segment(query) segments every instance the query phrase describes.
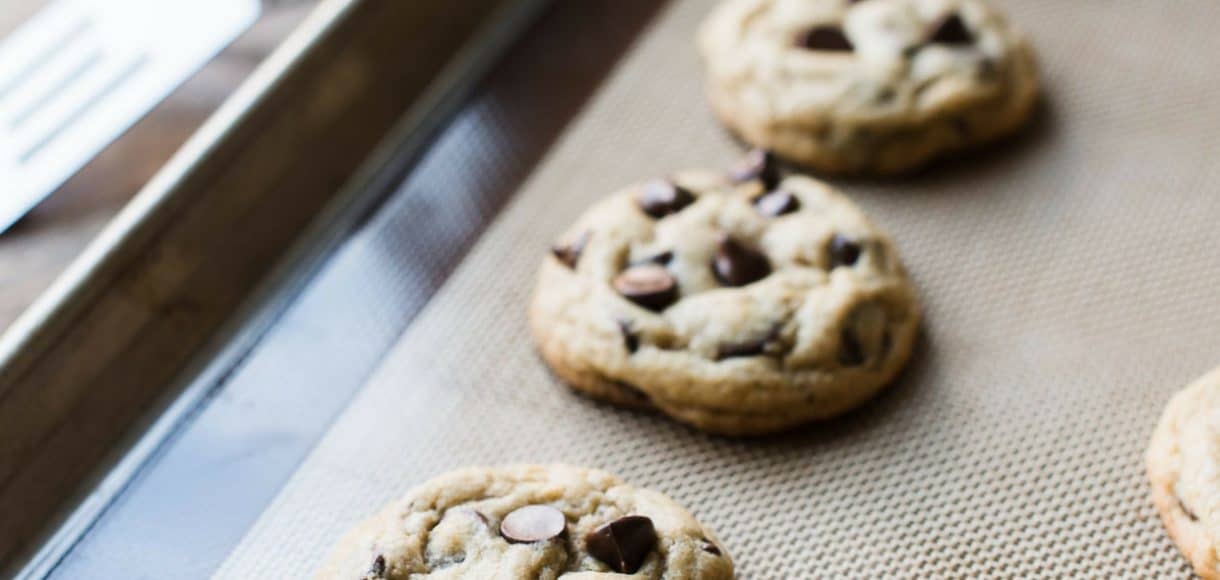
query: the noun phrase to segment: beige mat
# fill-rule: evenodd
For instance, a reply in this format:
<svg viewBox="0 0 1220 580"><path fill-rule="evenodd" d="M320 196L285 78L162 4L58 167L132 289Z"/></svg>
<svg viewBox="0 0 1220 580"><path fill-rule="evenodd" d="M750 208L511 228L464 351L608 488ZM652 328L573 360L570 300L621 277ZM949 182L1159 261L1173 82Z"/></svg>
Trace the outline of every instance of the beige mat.
<svg viewBox="0 0 1220 580"><path fill-rule="evenodd" d="M666 8L568 131L237 549L219 575L228 578L306 577L342 531L415 483L461 465L524 461L563 461L605 468L678 498L718 532L748 578L933 577L1023 576L1183 577L1188 569L1168 541L1148 501L1141 456L1161 406L1176 389L1220 362L1220 3L1211 0L1012 0L1002 3L1033 36L1042 58L1049 98L1041 121L1018 142L908 180L841 184L896 238L925 301L927 325L912 366L901 382L859 413L782 437L740 441L705 437L661 419L616 411L570 395L554 382L532 352L524 315L537 262L552 238L590 202L627 181L664 173L675 167L728 164L739 150L714 124L701 96L699 67L690 39L710 0L684 0Z"/></svg>

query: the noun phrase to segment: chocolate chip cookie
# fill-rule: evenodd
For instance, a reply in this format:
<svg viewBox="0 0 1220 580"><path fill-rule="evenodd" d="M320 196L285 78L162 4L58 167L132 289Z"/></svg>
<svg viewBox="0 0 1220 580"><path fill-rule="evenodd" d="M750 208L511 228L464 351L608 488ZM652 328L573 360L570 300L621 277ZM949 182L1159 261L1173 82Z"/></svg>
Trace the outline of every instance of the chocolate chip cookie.
<svg viewBox="0 0 1220 580"><path fill-rule="evenodd" d="M718 117L747 143L772 149L785 158L825 172L893 174L910 170L948 152L981 144L1015 131L1030 115L1038 93L1038 77L1032 50L1025 37L1013 29L999 12L981 0L725 0L711 15L700 30L699 43L707 72L709 96Z"/></svg>
<svg viewBox="0 0 1220 580"><path fill-rule="evenodd" d="M660 580L726 580L734 577L733 563L721 544L683 508L662 494L632 487L607 472L561 465L518 465L499 468L472 468L446 474L412 489L406 496L349 532L332 553L317 577L322 580L455 578L565 580L630 577Z"/></svg>
<svg viewBox="0 0 1220 580"><path fill-rule="evenodd" d="M531 326L541 354L558 376L578 391L625 406L654 408L702 430L729 435L761 434L836 415L857 406L890 382L908 360L920 316L916 295L891 241L849 200L825 184L804 176L781 176L771 155L757 150L733 172L690 171L634 185L597 203L562 236L542 265L531 309Z"/></svg>
<svg viewBox="0 0 1220 580"><path fill-rule="evenodd" d="M1152 487L1152 499L1169 534L1200 576L1207 579L1220 578L1220 561L1216 555L1220 544L1220 448L1220 369L1215 369L1175 395L1166 408L1153 436L1147 455L1147 468Z"/></svg>

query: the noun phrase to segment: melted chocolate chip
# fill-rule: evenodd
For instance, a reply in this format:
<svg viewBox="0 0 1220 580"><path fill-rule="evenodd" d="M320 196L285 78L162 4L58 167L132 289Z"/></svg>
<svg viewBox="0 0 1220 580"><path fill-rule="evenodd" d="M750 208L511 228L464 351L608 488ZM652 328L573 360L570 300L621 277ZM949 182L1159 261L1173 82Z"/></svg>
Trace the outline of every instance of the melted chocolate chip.
<svg viewBox="0 0 1220 580"><path fill-rule="evenodd" d="M370 567L369 572L374 578L382 578L386 571L387 566L386 561L383 555L378 555L375 559Z"/></svg>
<svg viewBox="0 0 1220 580"><path fill-rule="evenodd" d="M645 185L643 189L637 197L637 202L642 211L654 218L660 218L678 212L695 201L695 196L689 191L668 180L655 180Z"/></svg>
<svg viewBox="0 0 1220 580"><path fill-rule="evenodd" d="M742 183L755 180L760 180L766 190L774 189L779 185L780 177L778 163L773 153L763 149L753 149L746 156L730 173L731 179L736 183Z"/></svg>
<svg viewBox="0 0 1220 580"><path fill-rule="evenodd" d="M632 574L637 571L657 543L657 536L652 522L648 517L637 515L629 515L605 524L586 535L586 546L591 555L618 573Z"/></svg>
<svg viewBox="0 0 1220 580"><path fill-rule="evenodd" d="M645 308L656 311L662 310L678 299L678 287L677 282L674 278L664 267L654 264L644 264L630 267L618 275L613 282L614 289L627 299Z"/></svg>
<svg viewBox="0 0 1220 580"><path fill-rule="evenodd" d="M552 253L560 262L572 269L575 269L582 253L588 241L591 236L591 232L585 231L570 244L566 245L557 245L552 247Z"/></svg>
<svg viewBox="0 0 1220 580"><path fill-rule="evenodd" d="M796 211L801 206L795 195L783 190L775 190L758 197L754 199L754 205L760 214L769 217L775 217Z"/></svg>
<svg viewBox="0 0 1220 580"><path fill-rule="evenodd" d="M510 512L502 521L500 527L501 535L511 543L529 543L549 540L563 534L566 529L566 519L563 513L554 507L547 505L528 505Z"/></svg>
<svg viewBox="0 0 1220 580"><path fill-rule="evenodd" d="M810 50L843 52L854 50L854 46L838 26L823 25L811 28L802 34L797 40L797 45L802 48Z"/></svg>
<svg viewBox="0 0 1220 580"><path fill-rule="evenodd" d="M768 339L757 339L746 343L730 344L723 344L718 347L716 359L718 361L732 358L758 356L763 354L767 345Z"/></svg>
<svg viewBox="0 0 1220 580"><path fill-rule="evenodd" d="M862 252L860 245L856 242L840 234L835 234L830 243L829 247L830 261L831 269L841 266L851 267L856 263Z"/></svg>
<svg viewBox="0 0 1220 580"><path fill-rule="evenodd" d="M771 270L769 262L765 255L738 242L726 234L721 234L718 240L718 249L712 265L715 276L723 284L729 286L743 286L764 278L770 274Z"/></svg>
<svg viewBox="0 0 1220 580"><path fill-rule="evenodd" d="M938 21L932 28L928 42L958 46L974 44L974 36L956 12Z"/></svg>
<svg viewBox="0 0 1220 580"><path fill-rule="evenodd" d="M666 251L650 257L646 260L647 262L663 266L668 265L672 260L675 254L671 251Z"/></svg>
<svg viewBox="0 0 1220 580"><path fill-rule="evenodd" d="M631 328L630 323L623 320L618 320L617 323L624 340L625 347L628 353L634 353L638 350L639 342L639 338Z"/></svg>

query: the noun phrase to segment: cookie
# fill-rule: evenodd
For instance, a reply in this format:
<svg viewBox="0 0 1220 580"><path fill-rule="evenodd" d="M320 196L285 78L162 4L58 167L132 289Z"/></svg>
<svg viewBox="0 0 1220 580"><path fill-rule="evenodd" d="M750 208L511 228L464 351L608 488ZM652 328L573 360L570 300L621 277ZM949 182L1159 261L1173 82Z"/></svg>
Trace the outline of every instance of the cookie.
<svg viewBox="0 0 1220 580"><path fill-rule="evenodd" d="M339 543L319 573L318 580L346 580L450 578L566 580L631 577L661 580L726 580L735 577L731 558L714 536L673 500L659 493L633 487L606 472L563 465L517 465L498 468L472 468L446 474L421 485L348 533Z"/></svg>
<svg viewBox="0 0 1220 580"><path fill-rule="evenodd" d="M743 166L731 172L690 171L628 187L596 204L567 231L541 266L530 314L532 330L542 356L561 379L577 390L624 406L656 409L704 431L731 435L762 434L842 413L864 402L893 379L909 358L920 315L916 296L892 243L852 202L823 183L804 176L780 177L771 156L755 151Z"/></svg>
<svg viewBox="0 0 1220 580"><path fill-rule="evenodd" d="M1152 491L1152 500L1169 534L1200 576L1207 579L1220 578L1220 561L1216 555L1220 543L1220 448L1220 367L1198 380L1174 396L1166 408L1153 436L1146 460Z"/></svg>
<svg viewBox="0 0 1220 580"><path fill-rule="evenodd" d="M999 12L981 0L726 0L714 10L702 27L698 39L708 78L708 94L717 116L746 142L772 150L790 160L824 172L891 174L912 170L945 153L989 142L1018 129L1031 114L1038 92L1038 77L1032 50L1025 37L1013 29Z"/></svg>

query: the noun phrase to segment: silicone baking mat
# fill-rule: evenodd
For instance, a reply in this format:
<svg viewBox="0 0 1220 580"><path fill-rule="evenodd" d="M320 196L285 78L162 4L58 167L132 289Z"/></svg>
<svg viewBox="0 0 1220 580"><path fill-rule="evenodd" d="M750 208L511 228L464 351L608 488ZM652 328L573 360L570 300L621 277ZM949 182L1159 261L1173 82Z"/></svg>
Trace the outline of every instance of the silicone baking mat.
<svg viewBox="0 0 1220 580"><path fill-rule="evenodd" d="M1183 577L1190 571L1165 536L1148 499L1141 454L1162 406L1173 391L1220 362L1220 226L1220 99L1219 4L1211 0L1013 0L1001 3L1039 48L1046 89L1044 110L1023 137L902 180L837 182L895 237L926 305L926 325L913 361L898 383L857 413L780 436L744 441L705 436L658 417L613 409L570 394L551 377L532 350L525 317L535 271L551 240L592 201L628 182L684 167L727 166L742 149L716 125L702 98L702 75L692 38L711 1L685 0L666 4L564 133L219 572L223 578L308 577L340 533L410 487L443 471L474 464L559 461L601 467L677 498L720 534L745 578L934 577ZM604 26L606 11L572 26Z"/></svg>

